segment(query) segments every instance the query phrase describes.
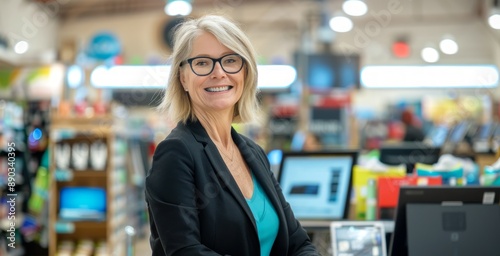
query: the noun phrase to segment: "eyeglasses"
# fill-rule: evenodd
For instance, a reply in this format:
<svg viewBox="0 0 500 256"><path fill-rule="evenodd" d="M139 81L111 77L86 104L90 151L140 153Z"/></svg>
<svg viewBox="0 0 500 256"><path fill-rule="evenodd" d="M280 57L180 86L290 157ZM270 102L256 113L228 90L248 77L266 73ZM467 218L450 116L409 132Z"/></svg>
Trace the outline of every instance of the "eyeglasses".
<svg viewBox="0 0 500 256"><path fill-rule="evenodd" d="M201 76L206 76L210 74L213 70L215 66L215 63L219 62L222 68L226 73L230 74L234 74L239 72L242 68L244 64L243 58L238 54L228 54L216 59L208 57L196 57L188 59L185 62L189 63L191 69L196 75Z"/></svg>

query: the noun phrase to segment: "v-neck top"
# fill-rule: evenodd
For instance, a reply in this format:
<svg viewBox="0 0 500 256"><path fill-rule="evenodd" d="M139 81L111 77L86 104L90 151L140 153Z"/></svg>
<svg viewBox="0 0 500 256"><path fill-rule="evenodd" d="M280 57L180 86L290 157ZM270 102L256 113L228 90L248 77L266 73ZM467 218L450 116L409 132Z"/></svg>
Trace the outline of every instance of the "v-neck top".
<svg viewBox="0 0 500 256"><path fill-rule="evenodd" d="M279 224L279 220L276 212L272 204L263 190L259 183L252 173L252 178L254 186L253 194L251 198L246 200L253 214L257 227L258 235L260 243L261 256L269 256L278 232Z"/></svg>

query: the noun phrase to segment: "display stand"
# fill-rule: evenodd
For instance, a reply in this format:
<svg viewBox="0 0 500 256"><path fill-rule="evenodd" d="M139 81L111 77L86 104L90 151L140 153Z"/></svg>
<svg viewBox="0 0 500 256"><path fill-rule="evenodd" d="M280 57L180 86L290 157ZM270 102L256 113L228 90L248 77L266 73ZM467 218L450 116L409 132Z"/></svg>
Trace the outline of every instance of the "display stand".
<svg viewBox="0 0 500 256"><path fill-rule="evenodd" d="M125 190L126 192L126 150L116 150L116 145L123 140L112 117L107 116L87 118L83 117L60 117L54 116L52 120L49 146L51 151L50 176L50 198L49 221L50 225L49 234L49 255L54 256L63 251L72 255L81 249L91 251L90 255L123 255L125 248L125 230L127 215ZM104 191L101 204L103 208L87 209L88 204L100 206L96 202L103 193L73 195L69 200L70 207L62 196L64 191L69 191L87 191L84 189L94 189L88 191ZM83 200L79 204L78 200Z"/></svg>

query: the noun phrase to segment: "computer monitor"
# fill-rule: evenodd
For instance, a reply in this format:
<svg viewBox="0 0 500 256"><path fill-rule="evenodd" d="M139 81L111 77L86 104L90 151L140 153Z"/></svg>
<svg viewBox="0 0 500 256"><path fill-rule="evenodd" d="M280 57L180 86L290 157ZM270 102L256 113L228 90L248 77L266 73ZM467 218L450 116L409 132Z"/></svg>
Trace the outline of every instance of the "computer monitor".
<svg viewBox="0 0 500 256"><path fill-rule="evenodd" d="M500 205L496 204L443 204L408 204L406 209L407 215L407 229L408 251L408 256L435 255L480 255L484 256L488 255L493 256L499 255L500 249L500 243L498 243L500 235Z"/></svg>
<svg viewBox="0 0 500 256"><path fill-rule="evenodd" d="M447 141L447 143L457 144L463 141L471 126L472 125L468 122L463 121L463 122L458 123L450 132L449 137Z"/></svg>
<svg viewBox="0 0 500 256"><path fill-rule="evenodd" d="M403 142L395 144L393 143L382 144L380 148L380 162L390 165L396 165L405 164L407 168L407 173L412 173L416 163L431 164L437 163L441 154L441 148L433 146L423 142Z"/></svg>
<svg viewBox="0 0 500 256"><path fill-rule="evenodd" d="M278 179L284 195L298 220L314 220L327 221L347 219L350 200L350 193L352 185L352 176L353 166L357 163L358 152L353 150L340 150L336 151L308 152L284 152L278 175Z"/></svg>
<svg viewBox="0 0 500 256"><path fill-rule="evenodd" d="M426 142L435 147L442 147L444 144L448 136L449 130L448 126L444 125L436 125L431 128L427 134L424 140Z"/></svg>
<svg viewBox="0 0 500 256"><path fill-rule="evenodd" d="M65 187L60 190L60 194L59 217L64 220L80 221L83 220L92 220L101 221L106 219L106 192L104 188L98 187L84 187Z"/></svg>
<svg viewBox="0 0 500 256"><path fill-rule="evenodd" d="M494 133L496 128L497 124L492 122L488 122L478 126L476 131L474 135L474 139L477 140L489 140Z"/></svg>
<svg viewBox="0 0 500 256"><path fill-rule="evenodd" d="M411 204L423 204L421 205L458 203L463 204L486 204L490 205L499 203L500 199L500 186L402 186L400 189L394 224L394 231L391 237L389 251L389 256L408 256L407 223L407 206Z"/></svg>

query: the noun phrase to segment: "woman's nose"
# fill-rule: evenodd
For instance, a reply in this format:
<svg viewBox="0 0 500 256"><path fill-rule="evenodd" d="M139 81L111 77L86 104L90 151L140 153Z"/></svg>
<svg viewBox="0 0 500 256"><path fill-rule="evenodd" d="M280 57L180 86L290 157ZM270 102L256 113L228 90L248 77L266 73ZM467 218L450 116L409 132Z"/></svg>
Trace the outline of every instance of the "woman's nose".
<svg viewBox="0 0 500 256"><path fill-rule="evenodd" d="M214 62L214 68L211 74L211 75L213 78L218 77L225 77L226 75L225 71L223 70L221 65L220 62L216 62L215 64Z"/></svg>

